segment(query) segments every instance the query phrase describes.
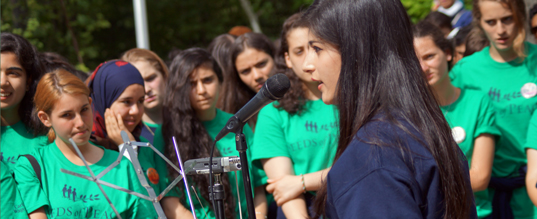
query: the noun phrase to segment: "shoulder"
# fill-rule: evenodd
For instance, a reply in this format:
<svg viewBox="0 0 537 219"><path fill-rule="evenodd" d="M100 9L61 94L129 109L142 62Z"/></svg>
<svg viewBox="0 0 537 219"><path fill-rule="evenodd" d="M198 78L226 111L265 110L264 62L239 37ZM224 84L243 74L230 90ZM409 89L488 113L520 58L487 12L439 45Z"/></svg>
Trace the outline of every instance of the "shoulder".
<svg viewBox="0 0 537 219"><path fill-rule="evenodd" d="M349 163L349 165L355 165L361 169L366 168L370 171L381 169L391 170L402 173L410 173L416 160L421 160L421 165L436 166L434 158L424 144L425 140L421 134L406 122L400 121L401 125L399 126L390 122L381 120L374 120L369 122L360 129L354 137L353 141L349 145L338 161L338 163Z"/></svg>
<svg viewBox="0 0 537 219"><path fill-rule="evenodd" d="M537 45L529 42L525 42L525 44L526 52L528 56L526 60L529 58L530 60L534 60L537 55Z"/></svg>
<svg viewBox="0 0 537 219"><path fill-rule="evenodd" d="M216 113L218 118L222 120L225 120L226 121L234 115L227 112L221 110L217 108L216 111L218 112Z"/></svg>
<svg viewBox="0 0 537 219"><path fill-rule="evenodd" d="M529 42L525 42L525 44L528 49L529 53L537 53L537 45Z"/></svg>
<svg viewBox="0 0 537 219"><path fill-rule="evenodd" d="M279 108L275 107L280 103L277 101L275 101L271 103L262 108L259 113L260 115L263 114L272 114L280 112L284 112L287 113L283 108Z"/></svg>
<svg viewBox="0 0 537 219"><path fill-rule="evenodd" d="M279 103L273 102L264 107L259 111L257 119L257 124L261 124L274 123L274 122L278 123L283 122L282 118L289 118L289 113L282 108L278 108L275 106ZM256 131L262 126L256 125Z"/></svg>
<svg viewBox="0 0 537 219"><path fill-rule="evenodd" d="M350 144L361 144L369 142L373 146L377 146L393 145L393 143L401 144L401 146L409 149L413 152L419 152L419 154L426 154L430 155L430 152L425 148L424 141L425 143L424 136L409 122L402 119L394 119L390 121L387 117L381 116L376 116L359 130L355 136L355 140ZM393 147L381 147L389 149Z"/></svg>
<svg viewBox="0 0 537 219"><path fill-rule="evenodd" d="M490 103L491 102L489 97L484 93L477 90L471 89L462 89L461 87L461 92L463 93L462 97L464 101L468 104L476 105L474 104L479 103L481 104L479 105L489 105Z"/></svg>
<svg viewBox="0 0 537 219"><path fill-rule="evenodd" d="M479 51L478 51L474 53L471 55L465 57L458 62L457 63L455 66L466 66L476 64L476 63L474 62L484 60L482 59L486 58L486 55L488 55L489 48L488 46Z"/></svg>

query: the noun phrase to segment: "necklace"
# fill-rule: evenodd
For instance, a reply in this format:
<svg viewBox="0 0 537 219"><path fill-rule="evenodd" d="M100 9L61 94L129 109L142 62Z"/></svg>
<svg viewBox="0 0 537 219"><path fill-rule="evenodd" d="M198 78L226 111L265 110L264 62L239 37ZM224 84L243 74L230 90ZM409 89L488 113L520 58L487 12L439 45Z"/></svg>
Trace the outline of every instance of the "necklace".
<svg viewBox="0 0 537 219"><path fill-rule="evenodd" d="M142 122L147 129L150 133L153 137L155 135L153 131L151 129L146 123Z"/></svg>

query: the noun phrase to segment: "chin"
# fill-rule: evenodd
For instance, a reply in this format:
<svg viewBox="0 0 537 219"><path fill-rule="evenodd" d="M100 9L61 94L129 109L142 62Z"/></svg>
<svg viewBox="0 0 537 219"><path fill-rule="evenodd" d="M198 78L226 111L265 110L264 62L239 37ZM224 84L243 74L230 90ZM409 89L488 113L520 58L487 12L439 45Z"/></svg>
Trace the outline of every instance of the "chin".
<svg viewBox="0 0 537 219"><path fill-rule="evenodd" d="M330 97L325 97L324 95L321 97L323 102L328 105L332 105L334 101L334 98Z"/></svg>
<svg viewBox="0 0 537 219"><path fill-rule="evenodd" d="M496 44L493 46L497 49L495 50L501 51L505 51L509 50L513 48L513 43L509 43L511 44Z"/></svg>
<svg viewBox="0 0 537 219"><path fill-rule="evenodd" d="M129 132L132 133L136 127L138 125L133 125L135 126L130 127L132 126L128 126L126 127Z"/></svg>
<svg viewBox="0 0 537 219"><path fill-rule="evenodd" d="M89 137L83 136L85 137L72 137L72 138L77 146L81 146L87 144L89 141ZM69 145L71 145L71 142L68 140L66 143Z"/></svg>
<svg viewBox="0 0 537 219"><path fill-rule="evenodd" d="M8 110L13 108L14 106L15 105L8 102L2 102L0 106L1 110Z"/></svg>
<svg viewBox="0 0 537 219"><path fill-rule="evenodd" d="M157 107L159 104L158 98L157 100L155 100L149 103L144 103L144 108L148 110L150 110Z"/></svg>

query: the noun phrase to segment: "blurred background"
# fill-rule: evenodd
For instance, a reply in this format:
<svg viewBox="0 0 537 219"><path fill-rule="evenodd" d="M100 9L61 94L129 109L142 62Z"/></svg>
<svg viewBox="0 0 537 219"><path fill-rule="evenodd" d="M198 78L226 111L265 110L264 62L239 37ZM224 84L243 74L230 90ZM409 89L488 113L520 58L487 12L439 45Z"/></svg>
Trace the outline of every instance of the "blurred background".
<svg viewBox="0 0 537 219"><path fill-rule="evenodd" d="M1 31L12 32L23 36L36 46L40 52L53 51L68 58L70 62L76 65L79 70L91 71L100 63L106 60L118 58L123 52L136 47L135 25L133 5L133 1L122 0L1 0ZM168 52L174 49L186 49L194 46L206 47L213 38L222 33L227 33L233 26L247 26L253 29L253 23L258 23L260 31L273 40L278 38L282 23L288 17L294 13L307 8L314 0L146 0L146 7L150 49L166 60ZM430 12L434 4L433 0L401 0L413 22L420 20ZM472 9L471 0L463 0L467 9ZM533 5L537 0L525 0L528 5ZM253 12L253 16L247 16L247 10Z"/></svg>

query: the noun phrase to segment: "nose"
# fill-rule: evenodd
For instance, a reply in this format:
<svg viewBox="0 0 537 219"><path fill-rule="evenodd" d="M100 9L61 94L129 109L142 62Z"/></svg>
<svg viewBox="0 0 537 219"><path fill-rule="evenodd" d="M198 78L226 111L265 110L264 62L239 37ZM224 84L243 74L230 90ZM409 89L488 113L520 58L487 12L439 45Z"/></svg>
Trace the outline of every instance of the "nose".
<svg viewBox="0 0 537 219"><path fill-rule="evenodd" d="M264 77L264 75L260 69L254 67L253 69L252 67L252 74L255 81L262 81L262 80Z"/></svg>
<svg viewBox="0 0 537 219"><path fill-rule="evenodd" d="M306 56L303 62L302 68L304 72L311 74L315 71L315 66L311 63L313 63L313 54L310 48L309 50L308 48Z"/></svg>
<svg viewBox="0 0 537 219"><path fill-rule="evenodd" d="M201 81L199 81L196 86L196 88L197 94L202 95L206 93L206 89L204 85Z"/></svg>
<svg viewBox="0 0 537 219"><path fill-rule="evenodd" d="M507 25L502 22L498 22L498 34L501 35L505 34L507 30L506 26Z"/></svg>
<svg viewBox="0 0 537 219"><path fill-rule="evenodd" d="M145 92L147 94L149 94L151 90L151 89L147 82L144 82Z"/></svg>
<svg viewBox="0 0 537 219"><path fill-rule="evenodd" d="M0 74L0 86L5 86L9 83L8 82L6 75L4 71L3 70Z"/></svg>
<svg viewBox="0 0 537 219"><path fill-rule="evenodd" d="M75 119L75 127L79 129L83 127L85 124L81 114L76 114Z"/></svg>
<svg viewBox="0 0 537 219"><path fill-rule="evenodd" d="M424 73L428 71L429 67L424 61L420 59L419 61L420 63L420 67L421 65L422 70Z"/></svg>
<svg viewBox="0 0 537 219"><path fill-rule="evenodd" d="M143 109L143 107L139 107L144 105L142 104L138 104L138 101L137 104L135 104L131 105L130 109L129 110L129 114L132 115L138 115Z"/></svg>

